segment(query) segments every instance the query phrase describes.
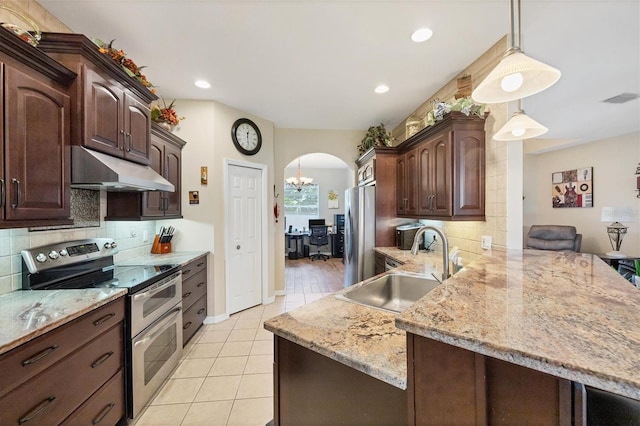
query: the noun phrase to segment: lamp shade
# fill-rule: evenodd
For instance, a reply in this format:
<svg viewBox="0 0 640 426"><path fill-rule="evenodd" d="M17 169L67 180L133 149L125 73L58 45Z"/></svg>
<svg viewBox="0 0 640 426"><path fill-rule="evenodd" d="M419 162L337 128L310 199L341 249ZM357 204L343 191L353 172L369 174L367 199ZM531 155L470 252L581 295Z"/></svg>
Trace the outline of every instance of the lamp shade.
<svg viewBox="0 0 640 426"><path fill-rule="evenodd" d="M499 141L509 141L522 140L539 136L547 132L547 128L531 118L522 110L517 110L512 117L492 138Z"/></svg>
<svg viewBox="0 0 640 426"><path fill-rule="evenodd" d="M633 222L635 217L634 212L632 207L628 206L618 207L614 207L606 206L602 208L601 217L601 222L617 222L626 223Z"/></svg>
<svg viewBox="0 0 640 426"><path fill-rule="evenodd" d="M481 103L498 103L507 102L526 97L540 92L557 83L562 73L557 69L527 56L518 47L507 50L504 58L500 62L477 87L472 93L472 100Z"/></svg>

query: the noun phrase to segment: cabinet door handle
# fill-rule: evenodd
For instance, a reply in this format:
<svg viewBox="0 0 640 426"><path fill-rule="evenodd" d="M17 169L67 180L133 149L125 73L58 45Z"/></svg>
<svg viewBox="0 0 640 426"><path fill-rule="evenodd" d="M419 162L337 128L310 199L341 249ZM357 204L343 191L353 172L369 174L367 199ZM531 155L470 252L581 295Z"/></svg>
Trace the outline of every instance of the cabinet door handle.
<svg viewBox="0 0 640 426"><path fill-rule="evenodd" d="M205 313L205 308L201 308L197 313L197 315L199 315L203 313L204 311Z"/></svg>
<svg viewBox="0 0 640 426"><path fill-rule="evenodd" d="M106 315L95 321L93 322L94 326L98 326L105 322L116 315L115 313L110 313Z"/></svg>
<svg viewBox="0 0 640 426"><path fill-rule="evenodd" d="M127 141L127 152L130 152L131 150L131 134L127 132L125 134Z"/></svg>
<svg viewBox="0 0 640 426"><path fill-rule="evenodd" d="M20 425L32 420L45 410L56 398L55 396L50 396L33 409L23 417L18 420Z"/></svg>
<svg viewBox="0 0 640 426"><path fill-rule="evenodd" d="M4 179L0 179L0 208L4 207L5 197L5 183Z"/></svg>
<svg viewBox="0 0 640 426"><path fill-rule="evenodd" d="M59 345L55 344L43 350L34 356L28 359L23 361L22 364L24 366L30 365L35 363L49 355L59 347Z"/></svg>
<svg viewBox="0 0 640 426"><path fill-rule="evenodd" d="M185 330L189 328L191 326L192 322L191 321L187 322L185 325L184 323L183 329Z"/></svg>
<svg viewBox="0 0 640 426"><path fill-rule="evenodd" d="M188 292L183 295L183 299L184 299L188 298L191 294L191 292Z"/></svg>
<svg viewBox="0 0 640 426"><path fill-rule="evenodd" d="M191 271L189 268L188 270L184 270L183 273L183 278L184 280L184 276L190 273Z"/></svg>
<svg viewBox="0 0 640 426"><path fill-rule="evenodd" d="M12 178L12 183L15 187L15 203L12 204L12 209L16 209L18 207L20 200L21 196L20 191L20 181L14 178Z"/></svg>
<svg viewBox="0 0 640 426"><path fill-rule="evenodd" d="M99 424L114 407L116 403L110 402L92 421L92 424L95 425Z"/></svg>
<svg viewBox="0 0 640 426"><path fill-rule="evenodd" d="M205 264L203 263L205 262L201 262L197 264L197 267L199 267Z"/></svg>
<svg viewBox="0 0 640 426"><path fill-rule="evenodd" d="M203 286L204 284L205 286L205 282L201 282L197 284L198 289L199 288Z"/></svg>
<svg viewBox="0 0 640 426"><path fill-rule="evenodd" d="M91 364L91 368L95 368L102 364L104 362L114 354L114 353L115 352L111 351L109 352L108 352L103 355Z"/></svg>

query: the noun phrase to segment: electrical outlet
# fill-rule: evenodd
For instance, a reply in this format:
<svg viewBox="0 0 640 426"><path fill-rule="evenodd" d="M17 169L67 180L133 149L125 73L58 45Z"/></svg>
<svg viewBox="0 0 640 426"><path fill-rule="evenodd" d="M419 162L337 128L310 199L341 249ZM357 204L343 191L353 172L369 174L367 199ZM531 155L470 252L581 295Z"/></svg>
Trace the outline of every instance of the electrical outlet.
<svg viewBox="0 0 640 426"><path fill-rule="evenodd" d="M491 249L492 241L492 237L490 236L482 236L481 239L481 248L484 249Z"/></svg>

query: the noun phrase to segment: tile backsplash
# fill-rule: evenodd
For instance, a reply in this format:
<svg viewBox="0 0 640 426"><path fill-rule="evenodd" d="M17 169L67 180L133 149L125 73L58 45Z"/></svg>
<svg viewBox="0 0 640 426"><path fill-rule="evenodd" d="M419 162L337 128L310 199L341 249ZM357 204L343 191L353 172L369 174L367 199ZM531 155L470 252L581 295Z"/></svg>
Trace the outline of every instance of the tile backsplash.
<svg viewBox="0 0 640 426"><path fill-rule="evenodd" d="M106 192L100 191L99 203L100 207L97 226L66 229L55 229L31 230L27 228L7 229L0 230L0 294L21 289L21 281L22 265L21 250L58 242L100 237L114 238L118 244L119 253L115 255L115 261L119 262L149 253L153 241L153 237L157 230L155 221L115 222L106 222L100 219L106 215ZM142 241L146 235L148 241Z"/></svg>

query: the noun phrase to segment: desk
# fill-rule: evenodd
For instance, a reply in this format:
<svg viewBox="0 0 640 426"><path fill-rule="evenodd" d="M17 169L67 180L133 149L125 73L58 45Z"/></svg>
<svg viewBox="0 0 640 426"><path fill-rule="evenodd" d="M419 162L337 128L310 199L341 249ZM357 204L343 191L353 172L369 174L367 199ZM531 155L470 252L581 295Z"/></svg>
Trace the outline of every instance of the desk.
<svg viewBox="0 0 640 426"><path fill-rule="evenodd" d="M298 232L294 233L289 233L285 233L286 243L288 250L288 259L295 260L304 257L302 247L304 244L304 237L310 235L307 233ZM292 250L292 246L291 244L292 240L295 241L295 250Z"/></svg>
<svg viewBox="0 0 640 426"><path fill-rule="evenodd" d="M303 249L305 245L305 238L311 237L309 232L285 232L285 243L287 250L287 256L290 260L294 260L309 256L309 253L304 253ZM332 257L336 257L343 258L343 241L344 237L343 233L332 233L328 233L329 239L329 244L327 244L330 248Z"/></svg>

